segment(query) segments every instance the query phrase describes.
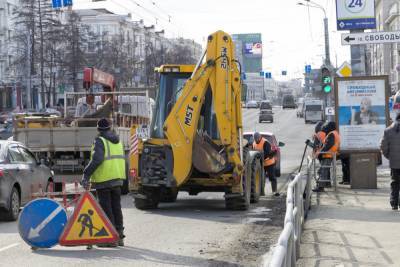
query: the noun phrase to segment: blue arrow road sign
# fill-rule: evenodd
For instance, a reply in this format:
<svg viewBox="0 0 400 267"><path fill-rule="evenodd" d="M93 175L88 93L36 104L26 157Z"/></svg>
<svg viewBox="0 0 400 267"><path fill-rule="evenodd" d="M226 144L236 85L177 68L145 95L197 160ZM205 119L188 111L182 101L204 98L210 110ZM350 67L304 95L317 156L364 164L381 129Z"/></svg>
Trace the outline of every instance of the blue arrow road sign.
<svg viewBox="0 0 400 267"><path fill-rule="evenodd" d="M52 7L55 8L61 8L62 6L62 0L52 0Z"/></svg>
<svg viewBox="0 0 400 267"><path fill-rule="evenodd" d="M32 247L39 248L49 248L59 243L59 238L67 222L67 215L64 209L60 204L53 200L45 198L37 199L30 202L24 207L19 217L18 224L19 233L23 240Z"/></svg>
<svg viewBox="0 0 400 267"><path fill-rule="evenodd" d="M305 72L306 74L310 74L311 72L311 65L306 65L305 68Z"/></svg>
<svg viewBox="0 0 400 267"><path fill-rule="evenodd" d="M63 0L63 6L65 7L74 5L72 3L72 0Z"/></svg>

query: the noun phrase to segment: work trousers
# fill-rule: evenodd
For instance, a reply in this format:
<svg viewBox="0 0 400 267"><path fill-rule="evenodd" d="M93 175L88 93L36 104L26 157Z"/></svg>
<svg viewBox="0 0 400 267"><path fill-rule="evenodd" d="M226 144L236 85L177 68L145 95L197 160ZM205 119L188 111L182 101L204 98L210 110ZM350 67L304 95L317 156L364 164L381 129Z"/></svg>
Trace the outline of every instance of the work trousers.
<svg viewBox="0 0 400 267"><path fill-rule="evenodd" d="M350 182L350 159L347 155L343 155L342 157L341 155L342 171L342 181L345 182Z"/></svg>
<svg viewBox="0 0 400 267"><path fill-rule="evenodd" d="M124 231L123 222L123 216L121 206L121 186L116 187L100 189L96 190L98 198L100 205L112 223L119 234L121 239L123 237L123 229Z"/></svg>
<svg viewBox="0 0 400 267"><path fill-rule="evenodd" d="M390 204L393 206L398 206L399 204L399 199L400 181L400 169L391 169L391 178L392 176L391 183L391 187Z"/></svg>
<svg viewBox="0 0 400 267"><path fill-rule="evenodd" d="M321 163L321 166L319 171L320 177L319 176L318 186L320 187L324 187L328 185L330 185L330 167L332 163L332 159L330 158L323 158L320 163Z"/></svg>
<svg viewBox="0 0 400 267"><path fill-rule="evenodd" d="M272 191L273 193L277 192L277 182L275 174L275 164L268 166L264 166L264 170L266 174L266 175L271 183Z"/></svg>

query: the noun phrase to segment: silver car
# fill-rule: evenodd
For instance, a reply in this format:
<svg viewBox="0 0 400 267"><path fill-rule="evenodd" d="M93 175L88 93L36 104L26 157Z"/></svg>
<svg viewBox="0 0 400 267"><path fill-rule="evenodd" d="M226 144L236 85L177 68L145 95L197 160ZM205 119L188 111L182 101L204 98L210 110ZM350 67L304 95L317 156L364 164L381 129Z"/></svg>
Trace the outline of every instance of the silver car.
<svg viewBox="0 0 400 267"><path fill-rule="evenodd" d="M31 200L32 191L31 186L33 186L34 190L38 190L40 184L44 190L48 191L52 181L53 181L53 174L51 170L41 162L38 162L34 155L21 143L12 141L0 140L0 214L3 219L12 221L18 218L20 207L22 206Z"/></svg>

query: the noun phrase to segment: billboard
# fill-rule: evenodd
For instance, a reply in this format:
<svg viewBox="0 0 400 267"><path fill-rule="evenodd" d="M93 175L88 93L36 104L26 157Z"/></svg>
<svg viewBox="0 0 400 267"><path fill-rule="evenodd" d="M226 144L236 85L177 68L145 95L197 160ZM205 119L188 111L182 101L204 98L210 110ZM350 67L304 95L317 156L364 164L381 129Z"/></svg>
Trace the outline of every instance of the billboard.
<svg viewBox="0 0 400 267"><path fill-rule="evenodd" d="M232 34L232 38L235 44L235 53L237 58L240 62L242 66L242 71L246 73L258 73L263 70L262 67L262 38L261 33L244 33L242 34Z"/></svg>
<svg viewBox="0 0 400 267"><path fill-rule="evenodd" d="M364 77L355 77L335 78L336 106L336 120L341 138L341 142L340 149L344 151L378 151L381 139L388 122L388 76L368 76Z"/></svg>
<svg viewBox="0 0 400 267"><path fill-rule="evenodd" d="M251 55L262 56L262 43L258 42L254 43L252 42L250 43L245 43L244 47L244 51L243 51L246 56Z"/></svg>
<svg viewBox="0 0 400 267"><path fill-rule="evenodd" d="M375 8L375 0L336 0L337 26L338 31L339 30L364 29L376 29Z"/></svg>

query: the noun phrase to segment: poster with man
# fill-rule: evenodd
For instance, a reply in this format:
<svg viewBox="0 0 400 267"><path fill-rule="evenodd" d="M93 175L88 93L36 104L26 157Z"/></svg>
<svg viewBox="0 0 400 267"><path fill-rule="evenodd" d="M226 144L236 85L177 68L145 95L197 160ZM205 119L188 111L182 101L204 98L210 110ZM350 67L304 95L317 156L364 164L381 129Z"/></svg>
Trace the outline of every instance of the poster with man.
<svg viewBox="0 0 400 267"><path fill-rule="evenodd" d="M336 120L341 138L341 150L350 151L375 151L379 150L379 142L388 121L388 76L371 76L369 77L357 77L337 78L335 82L336 88Z"/></svg>

